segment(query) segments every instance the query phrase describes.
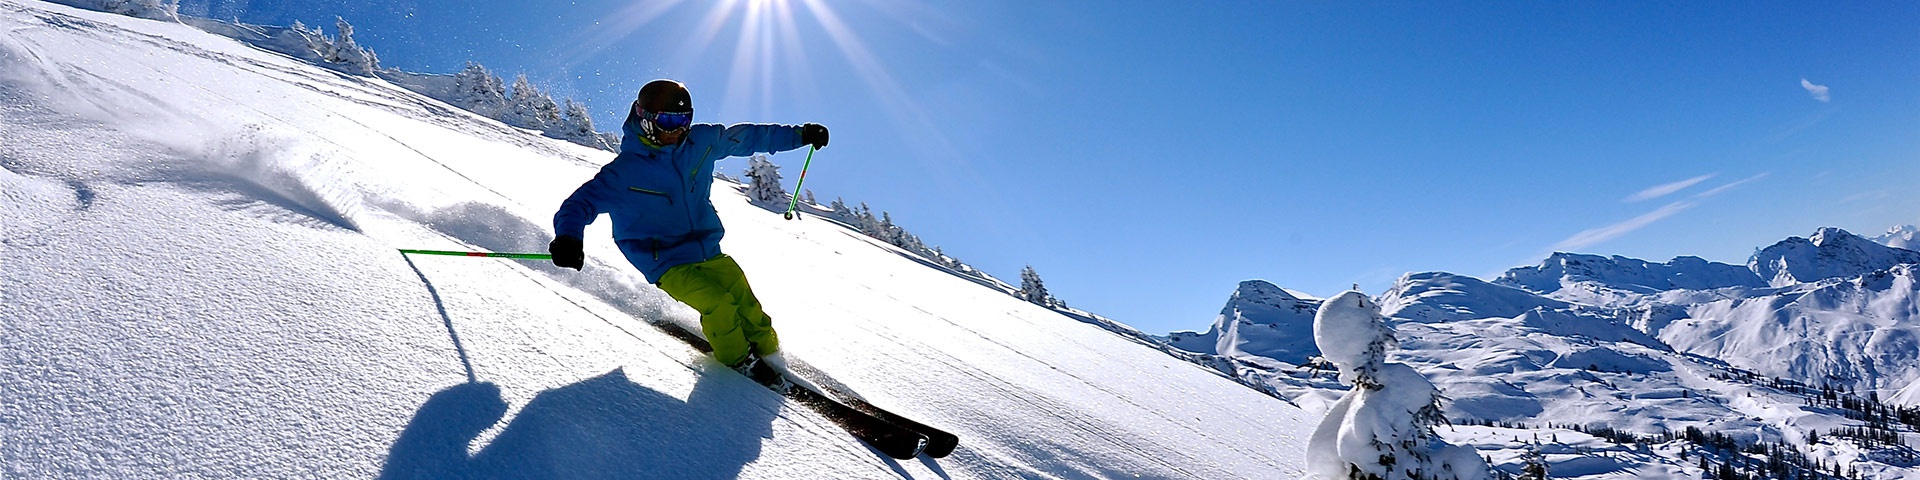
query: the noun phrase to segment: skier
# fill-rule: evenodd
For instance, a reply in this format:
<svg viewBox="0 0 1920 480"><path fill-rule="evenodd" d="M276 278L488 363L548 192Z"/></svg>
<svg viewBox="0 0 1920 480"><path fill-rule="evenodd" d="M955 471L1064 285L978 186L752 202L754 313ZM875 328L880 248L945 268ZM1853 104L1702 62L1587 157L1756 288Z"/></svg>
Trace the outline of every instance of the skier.
<svg viewBox="0 0 1920 480"><path fill-rule="evenodd" d="M742 123L730 126L692 123L693 111L689 90L677 81L661 79L644 84L623 125L624 135L619 155L565 199L554 216L555 239L548 245L554 265L578 270L583 267L582 230L601 213L610 214L615 243L630 263L661 289L700 312L702 331L720 362L762 380L775 372L756 367L764 360L780 371L786 371L773 325L753 293L739 265L718 247L725 230L710 200L715 163L719 158L785 151L807 146L822 148L828 144L828 129L813 122L798 126Z"/></svg>

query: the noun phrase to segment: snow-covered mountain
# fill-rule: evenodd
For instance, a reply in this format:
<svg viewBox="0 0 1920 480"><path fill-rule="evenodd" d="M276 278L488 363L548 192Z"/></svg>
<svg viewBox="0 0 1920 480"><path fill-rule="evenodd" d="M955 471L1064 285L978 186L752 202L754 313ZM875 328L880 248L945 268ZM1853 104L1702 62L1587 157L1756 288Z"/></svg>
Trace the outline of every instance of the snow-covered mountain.
<svg viewBox="0 0 1920 480"><path fill-rule="evenodd" d="M1731 287L1765 287L1767 283L1745 267L1707 261L1698 257L1684 256L1663 264L1616 256L1609 257L1567 253L1554 253L1538 266L1515 268L1504 273L1496 282L1541 293L1554 293L1568 287L1603 286L1633 294L1645 294L1677 289L1704 290Z"/></svg>
<svg viewBox="0 0 1920 480"><path fill-rule="evenodd" d="M1319 300L1300 298L1266 281L1251 280L1240 283L1209 330L1203 333L1187 332L1173 332L1168 340L1171 345L1188 351L1246 359L1273 359L1294 364L1304 364L1308 358L1319 354L1312 332L1314 315L1320 304Z"/></svg>
<svg viewBox="0 0 1920 480"><path fill-rule="evenodd" d="M1873 478L1920 478L1912 447L1848 437L1864 428L1880 428L1909 445L1920 445L1920 338L1920 307L1913 252L1885 246L1835 228L1821 228L1809 239L1791 238L1757 252L1747 268L1685 256L1660 264L1624 257L1555 253L1538 265L1511 269L1492 282L1443 272L1409 273L1376 299L1399 330L1395 360L1415 366L1448 398L1447 415L1462 427L1438 432L1453 443L1475 445L1502 470L1518 474L1526 457L1536 451L1557 478L1698 478L1700 457L1734 462L1735 454L1704 447L1716 433L1732 445L1775 445L1778 455L1740 454L1750 461L1772 457L1808 464L1843 464ZM1321 364L1276 358L1237 361L1239 377L1266 383L1260 388L1317 412L1344 386L1329 382ZM1219 321L1209 334L1175 333L1173 345L1204 353L1202 341L1220 330ZM1678 434L1690 427L1702 432L1699 442ZM1231 297L1245 297L1245 286Z"/></svg>
<svg viewBox="0 0 1920 480"><path fill-rule="evenodd" d="M1910 250L1920 250L1920 238L1920 227L1913 225L1901 225L1890 228L1886 233L1872 239L1878 243L1892 247Z"/></svg>
<svg viewBox="0 0 1920 480"><path fill-rule="evenodd" d="M1792 237L1761 250L1749 260L1749 268L1773 286L1782 287L1834 278L1850 278L1904 264L1920 263L1920 252L1887 246L1837 228L1827 227L1818 230L1810 238Z"/></svg>
<svg viewBox="0 0 1920 480"><path fill-rule="evenodd" d="M780 329L783 349L879 405L960 435L960 447L950 458L897 461L880 455L810 410L794 406L648 324L694 322L696 314L646 283L612 247L605 221L589 228L584 272L510 260L400 255L397 248L541 252L557 202L611 157L604 152L512 128L374 78L343 74L185 26L21 0L0 2L0 304L0 478L731 478L1296 478L1303 470L1304 441L1319 417L1132 340L933 267L924 259L816 216L795 222L749 204L737 184L721 183L713 196L729 230L723 247L743 265ZM813 161L834 162L831 148Z"/></svg>

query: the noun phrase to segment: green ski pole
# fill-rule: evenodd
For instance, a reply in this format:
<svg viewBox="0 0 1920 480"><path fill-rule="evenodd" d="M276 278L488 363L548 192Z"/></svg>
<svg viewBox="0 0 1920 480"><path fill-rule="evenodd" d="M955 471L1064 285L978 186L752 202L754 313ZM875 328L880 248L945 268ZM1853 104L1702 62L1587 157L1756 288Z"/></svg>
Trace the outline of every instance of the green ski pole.
<svg viewBox="0 0 1920 480"><path fill-rule="evenodd" d="M807 173L813 153L817 151L817 147L811 147L796 185L796 189L791 198L789 210L783 214L783 218L790 220L795 218L797 211L797 202Z"/></svg>
<svg viewBox="0 0 1920 480"><path fill-rule="evenodd" d="M484 257L522 259L548 260L552 259L552 254L532 253L479 252L467 251L418 250L414 249L399 249L400 253L407 254L444 255L449 256Z"/></svg>

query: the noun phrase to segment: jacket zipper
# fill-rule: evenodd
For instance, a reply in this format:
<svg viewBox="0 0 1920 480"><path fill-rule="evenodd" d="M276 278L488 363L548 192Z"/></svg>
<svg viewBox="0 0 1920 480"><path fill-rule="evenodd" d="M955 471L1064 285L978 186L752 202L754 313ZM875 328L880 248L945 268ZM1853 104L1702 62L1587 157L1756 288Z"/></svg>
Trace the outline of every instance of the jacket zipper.
<svg viewBox="0 0 1920 480"><path fill-rule="evenodd" d="M631 187L630 185L629 190L637 192L659 196L664 198L668 201L670 205L674 204L673 198L668 193L653 190L645 189L638 187Z"/></svg>
<svg viewBox="0 0 1920 480"><path fill-rule="evenodd" d="M701 157L700 161L691 166L689 176L682 180L682 191L690 196L693 192L691 182L693 182L697 176L707 157L711 153L712 145L709 145ZM693 202L690 202L685 208L686 217L689 225L691 228L696 217L693 207Z"/></svg>

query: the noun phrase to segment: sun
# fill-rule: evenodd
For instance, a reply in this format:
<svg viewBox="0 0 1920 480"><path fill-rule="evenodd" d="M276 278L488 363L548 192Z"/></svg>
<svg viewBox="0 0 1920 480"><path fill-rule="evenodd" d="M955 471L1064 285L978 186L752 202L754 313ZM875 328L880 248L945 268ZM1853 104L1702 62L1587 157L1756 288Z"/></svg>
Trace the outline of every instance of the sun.
<svg viewBox="0 0 1920 480"><path fill-rule="evenodd" d="M792 92L776 92L783 88L814 91L816 62L824 59L809 57L823 51L837 51L862 81L890 110L912 118L913 105L879 58L837 9L824 0L641 0L614 11L571 36L568 44L577 45L563 61L563 68L571 68L605 56L639 48L629 39L645 31L677 30L691 33L675 39L670 47L647 53L664 57L656 70L670 76L722 68L726 79L721 94L728 100L719 115L726 118L759 118L771 112L773 99ZM737 32L731 53L714 52L716 42L726 32ZM821 42L833 45L832 49L817 48Z"/></svg>

